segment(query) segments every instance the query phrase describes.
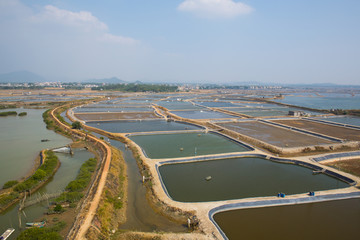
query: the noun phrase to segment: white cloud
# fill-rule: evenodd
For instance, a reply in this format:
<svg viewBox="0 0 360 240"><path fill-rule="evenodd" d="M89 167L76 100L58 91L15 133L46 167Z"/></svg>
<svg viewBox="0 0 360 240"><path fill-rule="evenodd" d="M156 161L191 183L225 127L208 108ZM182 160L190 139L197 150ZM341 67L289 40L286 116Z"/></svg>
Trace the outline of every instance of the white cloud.
<svg viewBox="0 0 360 240"><path fill-rule="evenodd" d="M51 5L44 6L44 11L35 17L41 20L48 21L52 21L67 25L72 26L80 27L88 29L95 29L106 30L108 29L107 25L99 20L89 12L86 11L74 12L62 9L56 7Z"/></svg>
<svg viewBox="0 0 360 240"><path fill-rule="evenodd" d="M80 34L79 29L85 32L89 35L93 35L96 41L110 42L120 44L134 44L140 41L133 39L129 37L119 36L114 35L109 33L108 26L104 22L100 21L97 17L93 16L91 12L85 11L74 12L69 10L61 9L51 5L48 5L43 8L41 12L35 15L35 14L31 16L32 21L35 25L39 25L44 24L55 29L60 25L63 26L62 31L66 31L68 32L74 29L78 32L75 34Z"/></svg>
<svg viewBox="0 0 360 240"><path fill-rule="evenodd" d="M235 2L232 0L185 0L178 6L178 10L193 13L201 17L216 18L228 18L235 17L239 15L243 15L251 13L254 10L249 6L240 2Z"/></svg>
<svg viewBox="0 0 360 240"><path fill-rule="evenodd" d="M113 35L108 33L106 33L99 39L102 41L112 43L126 44L131 45L139 43L139 41L132 38L120 36Z"/></svg>

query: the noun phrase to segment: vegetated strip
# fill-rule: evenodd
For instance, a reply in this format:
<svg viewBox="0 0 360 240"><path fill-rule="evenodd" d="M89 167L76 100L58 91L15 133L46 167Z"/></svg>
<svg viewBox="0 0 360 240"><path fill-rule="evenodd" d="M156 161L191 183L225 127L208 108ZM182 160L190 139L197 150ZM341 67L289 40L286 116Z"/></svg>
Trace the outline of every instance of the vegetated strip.
<svg viewBox="0 0 360 240"><path fill-rule="evenodd" d="M95 216L94 221L99 223L99 229L93 225L88 231L87 236L90 239L100 239L104 236L106 239L110 238L111 232L114 229L119 229L119 226L126 221L126 204L125 204L127 197L127 179L125 178L126 172L126 166L122 155L120 151L114 147L110 147L112 148L112 158L110 167L109 172L107 176L106 182L97 211Z"/></svg>
<svg viewBox="0 0 360 240"><path fill-rule="evenodd" d="M61 131L69 135L74 135L78 138L85 138L89 142L90 142L100 150L103 152L103 161L101 161L101 169L97 173L93 182L82 204L81 211L77 216L74 224L67 237L69 239L83 239L87 231L91 225L94 216L100 200L102 192L106 182L106 178L109 170L111 160L111 156L112 152L110 148L107 144L102 141L79 130L72 129L67 125L61 122L56 116L56 112L60 107L57 107L48 112L52 120L52 124Z"/></svg>
<svg viewBox="0 0 360 240"><path fill-rule="evenodd" d="M32 176L21 182L13 181L9 181L3 185L5 188L9 187L7 191L3 193L0 197L0 213L6 209L17 202L24 196L24 192L28 191L31 193L35 191L48 182L48 181L55 173L60 166L60 162L55 154L51 151L42 151L43 155L43 164L36 170Z"/></svg>

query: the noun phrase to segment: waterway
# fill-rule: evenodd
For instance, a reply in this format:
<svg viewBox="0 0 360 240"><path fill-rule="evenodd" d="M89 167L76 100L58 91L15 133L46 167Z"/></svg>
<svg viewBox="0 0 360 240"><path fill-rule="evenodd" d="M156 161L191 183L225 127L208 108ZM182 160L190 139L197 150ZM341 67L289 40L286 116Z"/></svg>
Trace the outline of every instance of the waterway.
<svg viewBox="0 0 360 240"><path fill-rule="evenodd" d="M312 240L324 239L331 240L348 240L359 239L360 213L360 199L341 200L317 203L303 204L287 206L269 207L252 209L234 210L219 213L214 215L214 219L224 232L229 239L256 239L279 240L289 240L287 239L301 240L305 239Z"/></svg>
<svg viewBox="0 0 360 240"><path fill-rule="evenodd" d="M72 142L71 140L50 130L47 130L42 118L42 115L45 109L12 109L7 111L27 112L27 115L22 117L16 116L0 117L0 124L1 133L0 144L0 186L1 188L6 181L20 179L28 173L34 165L34 161L42 149L46 149L64 146ZM46 142L41 142L42 138L50 140Z"/></svg>
<svg viewBox="0 0 360 240"><path fill-rule="evenodd" d="M126 230L147 231L145 232L159 231L182 232L187 232L187 227L183 225L173 222L169 220L163 216L155 212L148 202L146 195L146 187L142 183L142 177L139 171L137 163L129 149L125 148L124 144L118 141L113 140L109 140L112 146L117 148L122 151L124 159L126 163L127 167L128 193L127 206L127 220L124 224L120 226L120 229ZM101 137L99 134L95 134L96 136Z"/></svg>
<svg viewBox="0 0 360 240"><path fill-rule="evenodd" d="M63 191L69 182L75 179L80 168L83 163L94 155L84 149L74 149L74 155L72 156L68 154L56 153L61 163L60 167L52 179L44 186L37 191L33 196L34 198L39 193L54 193L59 191ZM44 202L25 208L23 212L19 215L21 216L22 228L20 228L19 223L18 204L11 207L11 208L0 214L0 232L4 232L7 228L11 227L15 228L15 231L9 239L15 239L19 235L21 230L24 230L25 223L28 222L39 221L42 216L47 210L48 204L46 200ZM53 215L49 217L51 219L57 215Z"/></svg>
<svg viewBox="0 0 360 240"><path fill-rule="evenodd" d="M275 196L280 192L287 194L307 193L310 191L316 191L347 187L349 185L337 179L321 174L313 175L310 169L290 164L283 164L260 158L251 158L245 157L243 158L225 159L219 160L176 164L162 165L159 169L162 179L171 198L177 201L186 202L194 202L213 201L265 196ZM211 176L211 180L206 180L207 176Z"/></svg>
<svg viewBox="0 0 360 240"><path fill-rule="evenodd" d="M223 153L238 152L249 151L249 149L236 142L230 140L220 135L212 133L182 133L178 134L166 134L144 135L138 135L130 136L130 139L143 148L149 158L172 158L187 157L201 155L218 154Z"/></svg>

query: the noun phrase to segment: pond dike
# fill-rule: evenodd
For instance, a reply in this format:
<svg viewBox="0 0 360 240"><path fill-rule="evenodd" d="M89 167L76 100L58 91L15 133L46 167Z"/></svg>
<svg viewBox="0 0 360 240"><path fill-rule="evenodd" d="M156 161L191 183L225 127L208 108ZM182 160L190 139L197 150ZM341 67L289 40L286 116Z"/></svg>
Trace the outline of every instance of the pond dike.
<svg viewBox="0 0 360 240"><path fill-rule="evenodd" d="M156 196L168 205L180 208L186 211L195 211L195 215L200 219L200 227L209 238L227 239L225 235L213 219L212 216L218 212L242 208L268 207L282 205L287 205L327 201L360 197L360 190L354 186L360 182L360 178L339 171L322 165L314 161L309 157L302 157L295 159L274 157L266 154L256 149L253 151L237 153L215 154L211 155L180 158L158 159L151 159L145 156L141 148L137 144L133 143L138 149L142 156L143 160L149 167L153 176L153 188ZM309 196L308 193L288 195L284 198L272 197L260 197L210 202L182 202L174 201L169 195L161 178L159 171L159 166L167 164L173 164L202 161L208 161L229 158L237 158L239 157L260 157L272 161L283 163L293 164L309 168L322 173L339 179L351 185L348 188L320 191L316 192L314 196Z"/></svg>
<svg viewBox="0 0 360 240"><path fill-rule="evenodd" d="M245 144L250 147L248 152L229 153L197 156L192 157L161 159L150 159L144 153L143 149L125 136L125 134L119 134L126 139L131 145L137 149L142 161L150 170L152 177L151 179L153 192L158 200L169 206L178 208L186 212L193 212L200 221L200 229L205 234L204 239L227 239L225 235L211 217L218 212L234 209L264 207L282 205L287 205L316 202L345 199L350 198L356 198L360 197L360 190L353 186L347 188L321 191L316 192L314 196L308 196L307 193L288 195L284 198L278 198L277 196L269 197L260 197L208 202L181 202L175 201L169 197L167 191L159 173L159 166L166 164L173 164L198 161L207 161L227 158L250 157L259 157L273 161L298 165L312 169L339 179L352 185L356 185L360 182L360 178L355 177L349 174L324 166L308 157L291 158L281 158L272 156L250 146ZM110 134L114 136L118 134Z"/></svg>

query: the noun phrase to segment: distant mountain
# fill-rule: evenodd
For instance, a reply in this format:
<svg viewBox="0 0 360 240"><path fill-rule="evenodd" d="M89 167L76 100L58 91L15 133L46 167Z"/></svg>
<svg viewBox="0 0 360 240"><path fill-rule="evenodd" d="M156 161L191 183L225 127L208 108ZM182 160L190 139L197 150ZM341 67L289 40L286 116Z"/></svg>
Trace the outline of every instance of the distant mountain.
<svg viewBox="0 0 360 240"><path fill-rule="evenodd" d="M116 84L127 83L127 82L116 77L112 77L112 78L94 79L90 79L83 82L90 83L99 83Z"/></svg>
<svg viewBox="0 0 360 240"><path fill-rule="evenodd" d="M0 74L0 82L3 83L28 83L41 82L45 82L46 80L45 78L32 72L26 71L15 71L17 72L13 72L2 74Z"/></svg>

